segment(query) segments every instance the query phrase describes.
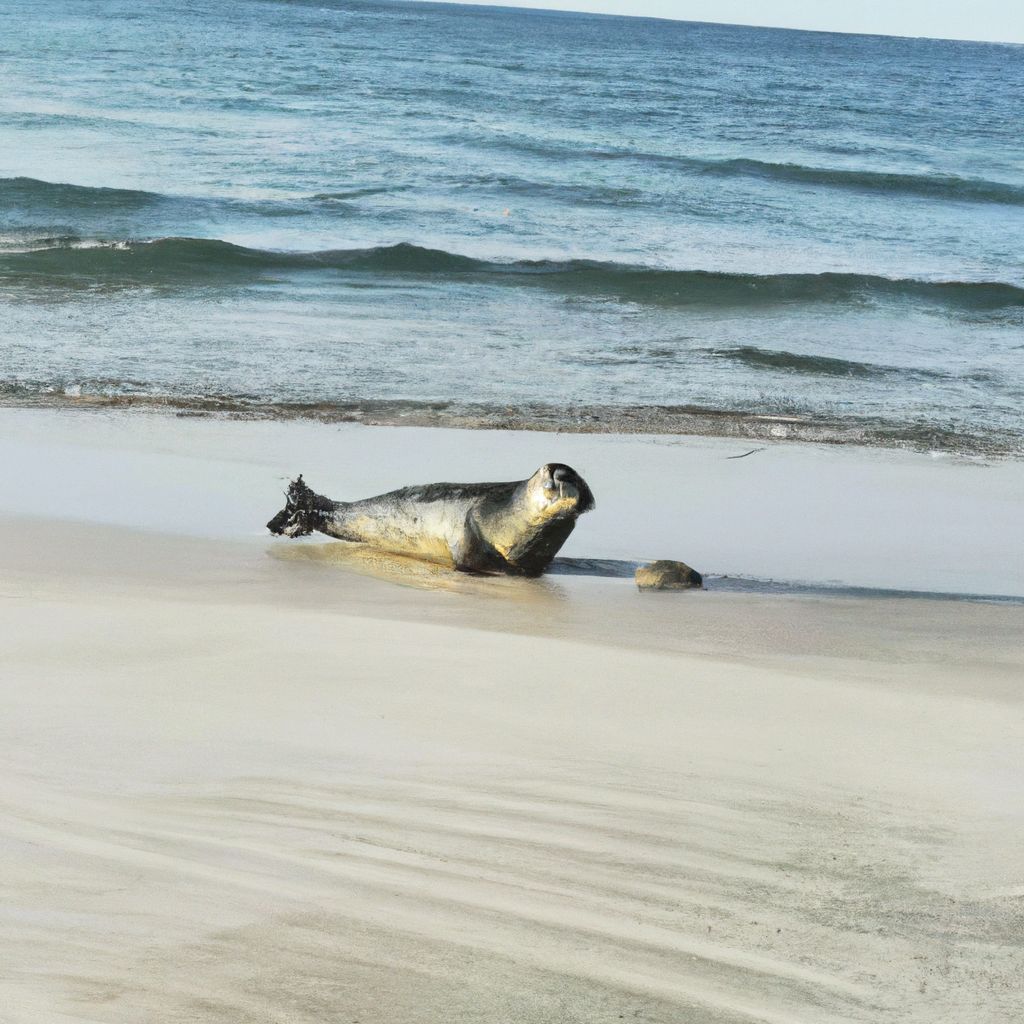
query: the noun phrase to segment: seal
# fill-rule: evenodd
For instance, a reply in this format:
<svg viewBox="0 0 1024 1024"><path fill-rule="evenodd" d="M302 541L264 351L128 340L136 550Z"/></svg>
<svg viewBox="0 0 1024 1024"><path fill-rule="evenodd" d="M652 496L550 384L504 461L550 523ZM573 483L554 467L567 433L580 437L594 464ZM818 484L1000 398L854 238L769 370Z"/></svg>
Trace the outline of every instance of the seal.
<svg viewBox="0 0 1024 1024"><path fill-rule="evenodd" d="M569 466L550 462L524 481L466 484L440 483L408 487L354 502L335 501L311 491L300 475L288 488L286 506L266 524L271 533L291 537L304 536L316 531L341 540L366 544L384 551L444 564L462 572L497 573L535 577L542 574L572 532L578 516L595 508L593 495L585 481Z"/></svg>

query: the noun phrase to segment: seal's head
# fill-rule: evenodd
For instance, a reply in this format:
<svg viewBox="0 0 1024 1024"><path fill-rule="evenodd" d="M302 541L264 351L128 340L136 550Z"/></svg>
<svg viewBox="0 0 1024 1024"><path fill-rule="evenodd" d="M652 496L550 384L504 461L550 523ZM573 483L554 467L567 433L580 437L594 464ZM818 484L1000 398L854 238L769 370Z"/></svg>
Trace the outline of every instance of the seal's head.
<svg viewBox="0 0 1024 1024"><path fill-rule="evenodd" d="M526 483L526 499L531 508L544 520L559 518L574 518L593 509L595 505L593 494L584 480L569 466L557 463L543 465Z"/></svg>

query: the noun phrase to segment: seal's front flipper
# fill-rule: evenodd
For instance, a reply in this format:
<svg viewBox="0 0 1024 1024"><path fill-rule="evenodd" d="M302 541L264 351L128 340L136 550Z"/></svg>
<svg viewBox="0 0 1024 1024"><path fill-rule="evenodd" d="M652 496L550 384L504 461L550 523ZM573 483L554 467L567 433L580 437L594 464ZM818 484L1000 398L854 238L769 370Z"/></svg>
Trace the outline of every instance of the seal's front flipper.
<svg viewBox="0 0 1024 1024"><path fill-rule="evenodd" d="M267 523L267 527L273 534L291 537L305 536L323 528L326 521L336 509L336 503L327 498L312 491L305 483L301 475L289 485L285 507Z"/></svg>
<svg viewBox="0 0 1024 1024"><path fill-rule="evenodd" d="M504 558L483 538L472 510L466 517L463 532L456 542L450 546L453 565L456 571L476 575L491 575L507 572L509 568Z"/></svg>

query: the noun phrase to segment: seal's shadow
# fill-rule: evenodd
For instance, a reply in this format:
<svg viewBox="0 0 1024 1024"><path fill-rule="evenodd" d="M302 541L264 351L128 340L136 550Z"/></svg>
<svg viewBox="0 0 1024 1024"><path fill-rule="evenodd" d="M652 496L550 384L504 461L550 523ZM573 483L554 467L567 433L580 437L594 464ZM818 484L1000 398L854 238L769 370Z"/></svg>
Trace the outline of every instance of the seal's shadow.
<svg viewBox="0 0 1024 1024"><path fill-rule="evenodd" d="M555 557L548 570L549 575L582 576L633 579L637 569L643 563L636 561L613 559L599 559L564 557Z"/></svg>

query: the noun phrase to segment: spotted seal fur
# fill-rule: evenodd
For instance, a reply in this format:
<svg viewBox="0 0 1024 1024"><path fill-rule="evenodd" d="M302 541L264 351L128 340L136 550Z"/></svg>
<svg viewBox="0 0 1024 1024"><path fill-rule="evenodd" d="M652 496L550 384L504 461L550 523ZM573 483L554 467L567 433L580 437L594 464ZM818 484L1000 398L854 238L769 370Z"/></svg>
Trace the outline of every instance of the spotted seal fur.
<svg viewBox="0 0 1024 1024"><path fill-rule="evenodd" d="M338 502L311 491L300 475L288 488L286 506L266 525L272 534L295 537L317 532L346 541L363 543L384 551L440 563L464 572L501 573L534 577L541 575L572 532L578 516L595 508L593 495L585 481L569 466L550 462L525 481L467 484L440 483L408 487L355 502Z"/></svg>

